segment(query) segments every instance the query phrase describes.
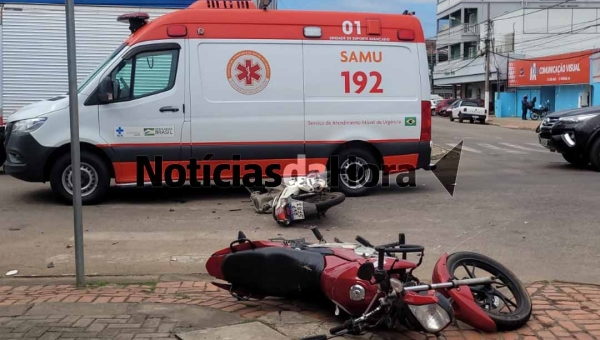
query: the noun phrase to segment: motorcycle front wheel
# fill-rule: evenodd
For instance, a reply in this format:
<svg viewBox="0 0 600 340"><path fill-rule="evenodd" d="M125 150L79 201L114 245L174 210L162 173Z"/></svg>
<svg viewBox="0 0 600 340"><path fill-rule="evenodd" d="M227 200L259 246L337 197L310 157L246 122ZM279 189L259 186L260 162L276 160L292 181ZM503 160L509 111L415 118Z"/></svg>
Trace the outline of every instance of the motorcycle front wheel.
<svg viewBox="0 0 600 340"><path fill-rule="evenodd" d="M498 262L484 255L470 252L457 252L447 257L447 268L450 274L456 279L460 279L492 276L497 278L494 284L475 286L470 287L474 300L495 323L498 331L509 331L517 329L526 324L532 315L532 303L531 298L524 286L514 273ZM460 274L466 272L467 274Z"/></svg>

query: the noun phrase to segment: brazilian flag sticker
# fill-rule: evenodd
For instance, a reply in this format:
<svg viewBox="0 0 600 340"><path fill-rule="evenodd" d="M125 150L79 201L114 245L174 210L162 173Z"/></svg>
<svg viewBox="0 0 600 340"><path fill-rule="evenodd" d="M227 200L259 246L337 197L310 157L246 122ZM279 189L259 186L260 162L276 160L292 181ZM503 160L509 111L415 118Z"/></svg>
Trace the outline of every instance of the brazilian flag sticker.
<svg viewBox="0 0 600 340"><path fill-rule="evenodd" d="M405 120L405 126L416 126L417 121L416 117L406 117Z"/></svg>

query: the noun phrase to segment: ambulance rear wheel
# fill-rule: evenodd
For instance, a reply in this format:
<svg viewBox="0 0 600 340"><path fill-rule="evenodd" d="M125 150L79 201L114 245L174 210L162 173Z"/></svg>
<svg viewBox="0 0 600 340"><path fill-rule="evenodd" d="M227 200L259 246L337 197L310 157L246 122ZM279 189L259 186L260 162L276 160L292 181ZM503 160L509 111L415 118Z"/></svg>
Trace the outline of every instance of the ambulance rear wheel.
<svg viewBox="0 0 600 340"><path fill-rule="evenodd" d="M81 186L82 204L87 205L98 204L106 195L110 186L110 174L108 168L104 162L99 156L87 151L81 151ZM73 189L71 159L69 152L57 159L52 168L50 176L50 183L53 191L57 197L66 203L72 203Z"/></svg>
<svg viewBox="0 0 600 340"><path fill-rule="evenodd" d="M343 150L339 155L338 186L333 188L339 191L350 197L355 196L360 196L364 195L377 184L380 170L376 159L372 153L364 149L356 148Z"/></svg>

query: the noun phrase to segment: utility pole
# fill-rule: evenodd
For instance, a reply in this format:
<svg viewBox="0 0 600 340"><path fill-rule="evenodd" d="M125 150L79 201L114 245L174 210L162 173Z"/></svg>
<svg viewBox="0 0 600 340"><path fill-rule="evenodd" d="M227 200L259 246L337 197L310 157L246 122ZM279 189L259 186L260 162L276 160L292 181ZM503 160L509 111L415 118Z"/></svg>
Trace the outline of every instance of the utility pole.
<svg viewBox="0 0 600 340"><path fill-rule="evenodd" d="M492 24L490 18L490 4L488 1L487 12L486 30L485 49L485 65L484 69L485 75L485 108L489 115L490 111L490 84L489 80L490 70L490 56L491 50L490 52L491 34Z"/></svg>
<svg viewBox="0 0 600 340"><path fill-rule="evenodd" d="M430 53L429 62L429 67L430 89L431 87L430 92L433 93L434 85L434 81L433 76L435 61L436 56L435 53Z"/></svg>
<svg viewBox="0 0 600 340"><path fill-rule="evenodd" d="M74 0L66 0L65 6L66 10L67 61L68 65L69 110L70 114L71 146L71 163L72 173L74 225L75 260L76 270L76 283L79 288L85 286L85 278L83 246L82 207L81 184L80 153L79 122L77 87L76 54L75 26L74 13Z"/></svg>

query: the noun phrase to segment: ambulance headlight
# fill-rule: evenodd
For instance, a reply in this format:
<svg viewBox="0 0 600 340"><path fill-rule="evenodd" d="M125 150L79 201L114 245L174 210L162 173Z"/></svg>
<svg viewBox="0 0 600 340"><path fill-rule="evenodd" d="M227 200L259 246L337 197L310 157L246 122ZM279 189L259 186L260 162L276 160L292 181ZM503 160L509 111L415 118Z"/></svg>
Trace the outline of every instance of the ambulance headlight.
<svg viewBox="0 0 600 340"><path fill-rule="evenodd" d="M39 129L44 123L47 119L46 117L42 117L40 118L26 119L14 122L12 133L30 133L35 131Z"/></svg>

